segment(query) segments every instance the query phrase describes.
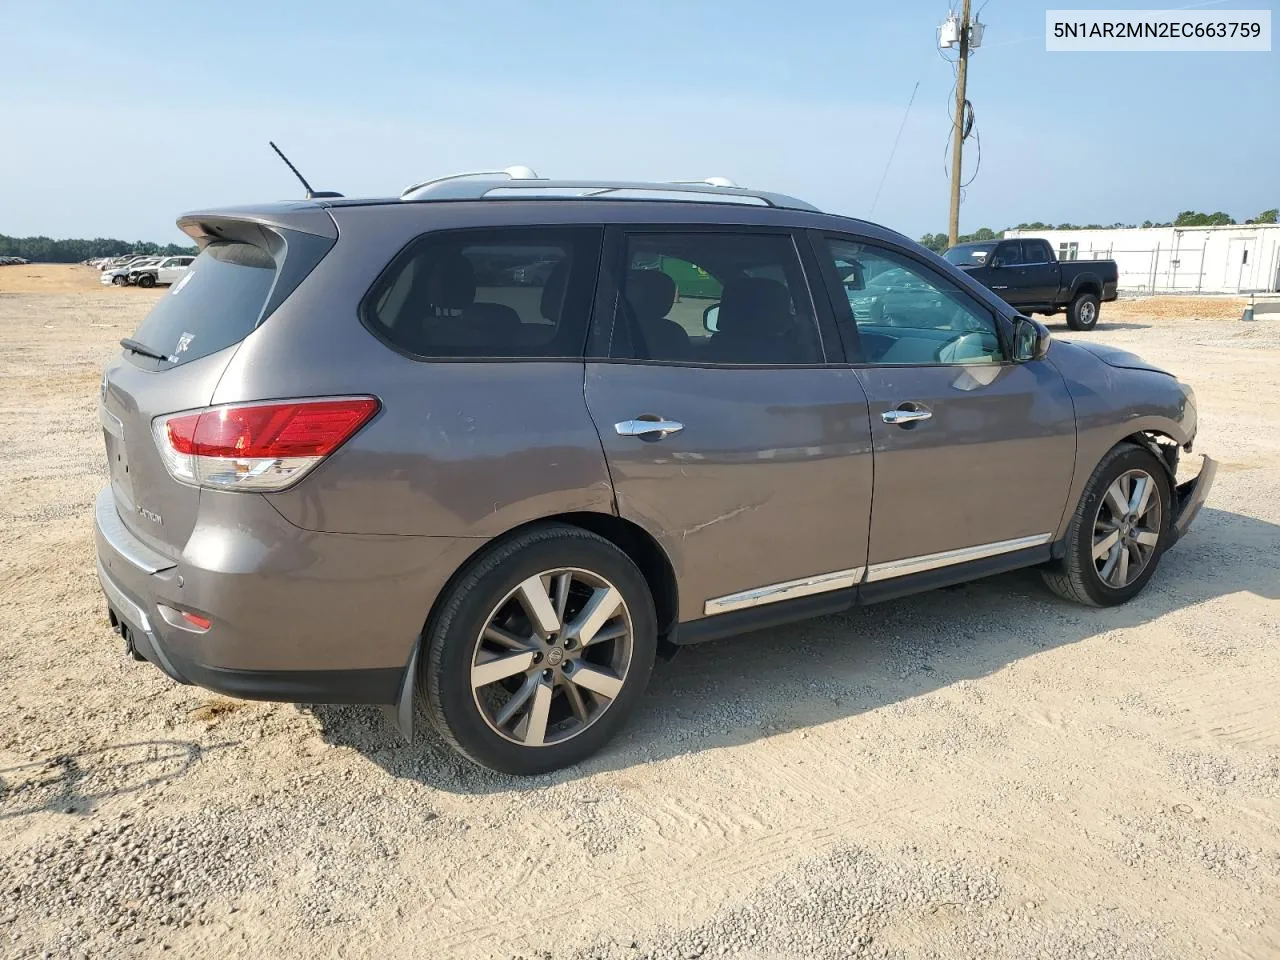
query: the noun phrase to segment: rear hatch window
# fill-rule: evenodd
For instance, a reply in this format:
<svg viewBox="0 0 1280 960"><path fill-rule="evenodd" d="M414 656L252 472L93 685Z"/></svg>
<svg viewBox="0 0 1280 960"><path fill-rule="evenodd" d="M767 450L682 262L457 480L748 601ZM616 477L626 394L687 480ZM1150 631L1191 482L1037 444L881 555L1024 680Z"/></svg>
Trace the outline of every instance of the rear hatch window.
<svg viewBox="0 0 1280 960"><path fill-rule="evenodd" d="M133 339L168 358L166 366L181 364L204 357L239 342L253 330L262 316L276 279L277 265L269 251L254 244L239 242L214 242L204 249L181 279L170 288L140 325Z"/></svg>

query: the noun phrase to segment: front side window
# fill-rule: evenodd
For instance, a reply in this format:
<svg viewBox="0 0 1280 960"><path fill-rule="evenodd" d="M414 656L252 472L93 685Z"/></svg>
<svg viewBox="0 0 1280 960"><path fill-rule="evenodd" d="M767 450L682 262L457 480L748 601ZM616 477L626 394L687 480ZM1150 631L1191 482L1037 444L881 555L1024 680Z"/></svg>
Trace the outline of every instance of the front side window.
<svg viewBox="0 0 1280 960"><path fill-rule="evenodd" d="M798 255L790 236L749 233L645 233L627 235L609 354L612 358L673 362L763 366L823 363L823 352Z"/></svg>
<svg viewBox="0 0 1280 960"><path fill-rule="evenodd" d="M889 249L838 238L828 238L825 242L826 255L832 259L841 286L839 295L847 300L865 362L874 364L905 365L1001 362L1003 358L994 316L970 299L950 280Z"/></svg>
<svg viewBox="0 0 1280 960"><path fill-rule="evenodd" d="M444 232L423 236L398 256L366 297L361 313L367 326L388 344L415 356L427 358L581 358L601 237L598 228L522 227L497 230Z"/></svg>

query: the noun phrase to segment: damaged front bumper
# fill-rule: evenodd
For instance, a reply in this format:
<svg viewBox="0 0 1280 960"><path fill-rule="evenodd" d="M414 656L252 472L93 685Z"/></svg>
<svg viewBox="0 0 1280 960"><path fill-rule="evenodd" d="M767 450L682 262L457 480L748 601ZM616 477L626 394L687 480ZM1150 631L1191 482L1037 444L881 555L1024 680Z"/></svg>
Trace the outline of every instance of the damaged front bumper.
<svg viewBox="0 0 1280 960"><path fill-rule="evenodd" d="M1175 517L1172 529L1173 538L1171 544L1176 542L1184 536L1204 505L1215 478L1218 465L1216 461L1207 456L1203 456L1201 468L1197 477L1175 486Z"/></svg>

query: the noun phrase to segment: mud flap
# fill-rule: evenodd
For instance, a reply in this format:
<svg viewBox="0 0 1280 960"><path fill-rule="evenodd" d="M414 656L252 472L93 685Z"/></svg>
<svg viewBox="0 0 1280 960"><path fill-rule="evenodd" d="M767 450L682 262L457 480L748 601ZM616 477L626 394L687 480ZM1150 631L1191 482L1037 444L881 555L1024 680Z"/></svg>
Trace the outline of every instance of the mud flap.
<svg viewBox="0 0 1280 960"><path fill-rule="evenodd" d="M395 704L384 705L383 710L389 720L399 731L409 744L414 743L414 719L416 711L415 697L417 666L423 638L419 637L414 644L412 653L401 682L399 694Z"/></svg>

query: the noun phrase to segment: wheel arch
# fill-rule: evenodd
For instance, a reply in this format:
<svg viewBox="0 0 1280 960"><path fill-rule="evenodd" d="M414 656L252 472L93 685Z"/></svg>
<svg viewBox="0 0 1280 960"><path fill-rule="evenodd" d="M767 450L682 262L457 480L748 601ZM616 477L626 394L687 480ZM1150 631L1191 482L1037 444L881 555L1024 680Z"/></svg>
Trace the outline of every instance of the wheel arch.
<svg viewBox="0 0 1280 960"><path fill-rule="evenodd" d="M1171 484L1176 487L1176 473L1182 444L1178 440L1168 429L1150 429L1127 435L1117 443L1130 443L1141 447L1152 453L1164 466Z"/></svg>
<svg viewBox="0 0 1280 960"><path fill-rule="evenodd" d="M1102 285L1099 279L1090 274L1086 274L1076 278L1071 290L1071 299L1073 300L1081 294L1090 293L1100 298L1102 294Z"/></svg>
<svg viewBox="0 0 1280 960"><path fill-rule="evenodd" d="M566 525L589 531L612 543L634 562L646 580L653 598L658 626L658 655L669 658L677 648L668 639L678 620L678 586L674 568L666 552L652 535L638 525L616 515L596 512L569 512L545 516L519 524L496 537L482 542L458 566L433 599L423 625L422 633L414 644L401 684L396 703L385 708L390 720L410 743L414 738L414 701L418 664L423 652L424 638L430 634L432 623L453 586L480 558L507 541L532 529L545 526Z"/></svg>
<svg viewBox="0 0 1280 960"><path fill-rule="evenodd" d="M1176 471L1181 449L1191 440L1177 423L1156 417L1143 419L1151 422L1124 425L1105 447L1100 447L1096 456L1078 462L1070 493L1054 538L1054 552L1057 556L1071 516L1084 492L1088 481L1098 466L1116 447L1126 443L1150 451L1165 468L1171 485L1176 487Z"/></svg>

